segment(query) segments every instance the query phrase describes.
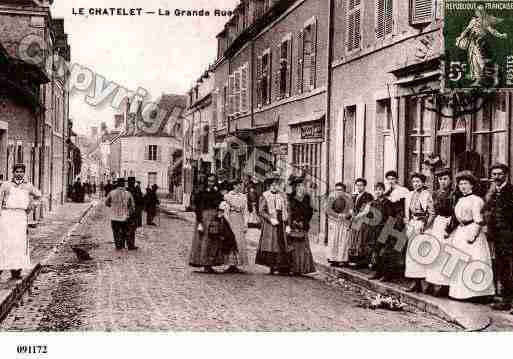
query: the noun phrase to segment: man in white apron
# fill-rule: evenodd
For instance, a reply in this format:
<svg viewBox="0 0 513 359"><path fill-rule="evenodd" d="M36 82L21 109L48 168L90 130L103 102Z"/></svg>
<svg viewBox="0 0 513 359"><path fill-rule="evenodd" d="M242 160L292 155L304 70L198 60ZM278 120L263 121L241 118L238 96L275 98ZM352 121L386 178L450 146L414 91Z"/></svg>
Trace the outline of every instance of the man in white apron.
<svg viewBox="0 0 513 359"><path fill-rule="evenodd" d="M24 181L26 168L24 164L16 164L13 168L13 179L2 183L0 187L0 202L1 206L0 213L0 275L3 270L11 270L11 279L21 279L21 270L30 267L30 256L28 234L28 222L27 215L32 209L34 205L34 200L41 199L41 193L31 184Z"/></svg>

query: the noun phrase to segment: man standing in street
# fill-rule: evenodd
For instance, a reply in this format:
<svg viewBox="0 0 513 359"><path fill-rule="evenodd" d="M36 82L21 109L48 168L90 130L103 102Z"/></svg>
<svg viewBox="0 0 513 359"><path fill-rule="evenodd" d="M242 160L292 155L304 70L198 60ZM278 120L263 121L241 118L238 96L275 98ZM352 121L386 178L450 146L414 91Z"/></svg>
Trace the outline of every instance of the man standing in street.
<svg viewBox="0 0 513 359"><path fill-rule="evenodd" d="M127 240L129 233L128 222L130 217L135 210L134 200L131 194L125 188L125 182L124 178L119 178L117 181L117 187L109 193L106 199L106 206L111 208L111 223L116 250L122 250L125 246L125 241ZM128 249L131 250L135 249L128 242Z"/></svg>
<svg viewBox="0 0 513 359"><path fill-rule="evenodd" d="M502 297L500 301L491 305L494 310L509 310L512 308L513 294L513 186L508 180L509 169L507 165L498 163L491 166L491 176L492 184L485 198L486 202L484 211L487 212L488 240L494 240L495 244L496 264L496 274L498 282L502 287Z"/></svg>
<svg viewBox="0 0 513 359"><path fill-rule="evenodd" d="M146 210L147 214L147 225L151 225L153 226L157 225L153 221L157 213L157 207L159 203L157 192L158 186L155 184L153 184L152 187L147 189L144 201L145 203Z"/></svg>
<svg viewBox="0 0 513 359"><path fill-rule="evenodd" d="M0 188L0 203L2 207L0 210L0 273L4 270L11 270L11 279L21 279L21 270L30 267L30 256L27 226L28 222L27 215L35 205L34 200L38 200L42 197L40 191L31 184L25 181L25 171L26 169L24 164L16 164L13 168L13 177L12 181L3 182Z"/></svg>
<svg viewBox="0 0 513 359"><path fill-rule="evenodd" d="M110 179L107 182L107 183L104 188L105 194L105 196L106 198L113 189L113 186Z"/></svg>
<svg viewBox="0 0 513 359"><path fill-rule="evenodd" d="M128 177L128 190L134 199L135 211L129 219L129 232L128 247L136 249L135 245L136 229L142 226L142 214L144 207L144 198L142 192L136 186L136 181L135 177Z"/></svg>

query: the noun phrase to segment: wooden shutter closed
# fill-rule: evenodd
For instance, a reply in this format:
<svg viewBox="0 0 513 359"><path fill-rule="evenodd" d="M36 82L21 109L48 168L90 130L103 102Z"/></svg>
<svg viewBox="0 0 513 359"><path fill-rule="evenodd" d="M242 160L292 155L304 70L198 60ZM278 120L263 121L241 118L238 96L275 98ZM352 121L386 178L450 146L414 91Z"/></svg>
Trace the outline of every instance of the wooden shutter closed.
<svg viewBox="0 0 513 359"><path fill-rule="evenodd" d="M241 112L244 113L248 112L249 96L248 86L249 82L249 74L248 63L245 63L242 68L241 71L241 96L240 94L241 102L240 106L241 108Z"/></svg>
<svg viewBox="0 0 513 359"><path fill-rule="evenodd" d="M234 73L235 80L234 81L235 86L234 87L234 113L238 114L240 113L241 95L241 71L239 70Z"/></svg>
<svg viewBox="0 0 513 359"><path fill-rule="evenodd" d="M261 93L262 85L262 58L260 55L258 58L257 56L256 74L257 84L256 88L257 106L260 107L262 106L262 91Z"/></svg>
<svg viewBox="0 0 513 359"><path fill-rule="evenodd" d="M361 30L361 0L348 0L349 2L348 10L347 29L347 43L346 41L347 50L350 51L360 48Z"/></svg>
<svg viewBox="0 0 513 359"><path fill-rule="evenodd" d="M156 146L157 150L157 161L160 162L162 161L162 146Z"/></svg>
<svg viewBox="0 0 513 359"><path fill-rule="evenodd" d="M235 111L234 104L235 84L234 85L235 79L235 78L233 74L229 76L228 91L229 94L228 99L228 114L229 116L233 115Z"/></svg>
<svg viewBox="0 0 513 359"><path fill-rule="evenodd" d="M219 93L218 88L212 95L212 121L214 128L217 127L218 123L218 110L219 112L218 105L218 99Z"/></svg>
<svg viewBox="0 0 513 359"><path fill-rule="evenodd" d="M411 24L415 25L419 24L423 24L431 22L433 13L433 0L411 0L410 5L411 3L410 15L411 13Z"/></svg>
<svg viewBox="0 0 513 359"><path fill-rule="evenodd" d="M385 0L376 0L376 27L375 25L376 38L380 38L384 37L385 33L384 25L385 11Z"/></svg>
<svg viewBox="0 0 513 359"><path fill-rule="evenodd" d="M393 0L384 0L385 2L385 22L384 26L385 34L391 34L393 31Z"/></svg>
<svg viewBox="0 0 513 359"><path fill-rule="evenodd" d="M297 35L298 50L297 71L297 93L300 94L303 92L303 67L304 47L303 38L304 34L302 29Z"/></svg>
<svg viewBox="0 0 513 359"><path fill-rule="evenodd" d="M280 66L281 58L281 42L276 48L276 52L274 57L275 61L275 66L273 66L274 70L274 73L272 77L272 99L275 100L280 100L281 98L280 84L281 78L280 74L281 64Z"/></svg>
<svg viewBox="0 0 513 359"><path fill-rule="evenodd" d="M273 58L271 48L268 54L267 73L268 74L267 79L267 91L268 95L267 98L267 103L270 104L272 100L271 101L272 89L272 81L273 77L272 74L273 68L272 64Z"/></svg>
<svg viewBox="0 0 513 359"><path fill-rule="evenodd" d="M313 23L311 25L311 34L312 42L311 46L310 63L310 82L309 84L310 90L313 90L316 86L317 62L317 20L315 19Z"/></svg>
<svg viewBox="0 0 513 359"><path fill-rule="evenodd" d="M149 159L150 149L149 151L150 146L148 145L146 145L145 148L145 160L149 160L150 158Z"/></svg>
<svg viewBox="0 0 513 359"><path fill-rule="evenodd" d="M287 61L286 90L286 96L289 97L291 96L292 80L292 38L290 38L287 42L287 57L288 55Z"/></svg>

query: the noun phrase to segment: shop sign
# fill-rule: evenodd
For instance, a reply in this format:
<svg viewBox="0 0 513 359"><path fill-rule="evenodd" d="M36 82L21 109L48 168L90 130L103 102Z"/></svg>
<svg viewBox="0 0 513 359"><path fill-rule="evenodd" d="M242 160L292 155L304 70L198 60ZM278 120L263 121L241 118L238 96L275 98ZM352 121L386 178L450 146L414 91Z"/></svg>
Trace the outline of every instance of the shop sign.
<svg viewBox="0 0 513 359"><path fill-rule="evenodd" d="M321 123L318 123L314 124L302 125L300 129L301 135L301 139L322 139L323 137L323 127Z"/></svg>
<svg viewBox="0 0 513 359"><path fill-rule="evenodd" d="M272 153L275 155L280 156L284 156L288 155L288 144L286 143L281 143L273 145L272 149Z"/></svg>

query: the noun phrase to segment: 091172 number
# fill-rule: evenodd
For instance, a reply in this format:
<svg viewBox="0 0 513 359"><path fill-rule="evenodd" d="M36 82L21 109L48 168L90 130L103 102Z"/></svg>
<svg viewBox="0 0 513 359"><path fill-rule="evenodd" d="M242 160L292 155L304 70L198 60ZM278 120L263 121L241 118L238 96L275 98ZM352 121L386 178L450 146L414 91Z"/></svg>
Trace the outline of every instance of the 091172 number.
<svg viewBox="0 0 513 359"><path fill-rule="evenodd" d="M29 355L34 354L47 354L47 346L45 345L18 345L17 348L17 353L20 354L25 354Z"/></svg>

